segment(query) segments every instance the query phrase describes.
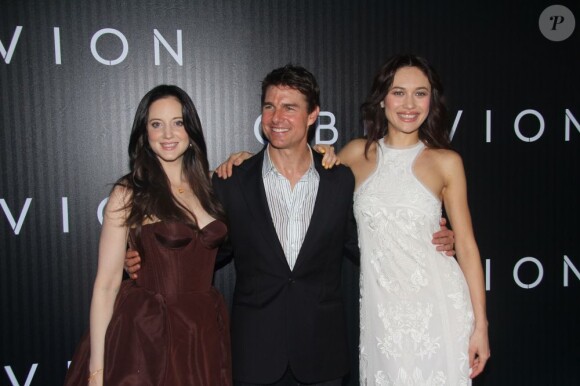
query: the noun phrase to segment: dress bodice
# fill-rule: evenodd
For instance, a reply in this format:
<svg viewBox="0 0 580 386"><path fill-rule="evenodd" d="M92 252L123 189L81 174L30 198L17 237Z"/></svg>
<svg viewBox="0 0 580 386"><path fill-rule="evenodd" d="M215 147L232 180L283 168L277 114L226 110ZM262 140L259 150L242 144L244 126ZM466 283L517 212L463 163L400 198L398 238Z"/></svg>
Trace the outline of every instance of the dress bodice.
<svg viewBox="0 0 580 386"><path fill-rule="evenodd" d="M215 220L197 232L190 226L183 223L162 221L143 225L138 238L134 229L130 230L130 237L141 257L141 269L137 281L137 285L166 295L187 292L205 291L210 289L218 246L224 239L227 231L225 225L220 220Z"/></svg>
<svg viewBox="0 0 580 386"><path fill-rule="evenodd" d="M430 236L438 227L439 219L441 215L441 201L424 185L418 180L413 171L414 162L425 146L422 142L403 148L394 148L385 144L383 140L380 140L377 149L377 165L375 170L355 192L354 197L354 208L358 226L367 223L373 227L373 218L387 221L394 224L400 224L407 235L416 236L419 231ZM408 231L404 230L410 225L418 227L415 231Z"/></svg>

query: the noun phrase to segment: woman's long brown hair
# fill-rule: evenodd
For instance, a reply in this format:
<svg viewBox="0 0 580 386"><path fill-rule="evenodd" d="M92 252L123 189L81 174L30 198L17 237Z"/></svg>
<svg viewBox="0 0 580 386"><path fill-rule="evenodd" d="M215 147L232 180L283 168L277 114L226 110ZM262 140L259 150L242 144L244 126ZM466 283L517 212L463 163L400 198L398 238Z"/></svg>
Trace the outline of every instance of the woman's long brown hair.
<svg viewBox="0 0 580 386"><path fill-rule="evenodd" d="M209 166L207 158L207 151L201 124L195 107L190 97L181 88L171 85L161 85L154 88L143 97L137 109L132 128L128 150L130 162L130 172L118 180L116 184L127 188L131 196L126 208L129 214L126 220L126 226L136 228L139 235L141 226L146 219L183 222L192 225L194 229L199 230L195 215L177 200L171 190L169 180L163 169L159 160L149 145L147 133L147 125L149 109L152 103L160 99L174 97L182 104L182 114L185 130L189 137L190 144L183 156L183 173L193 191L203 208L213 217L223 221L225 216L222 207L213 193L209 176Z"/></svg>
<svg viewBox="0 0 580 386"><path fill-rule="evenodd" d="M419 139L425 143L427 147L447 149L451 148L449 136L450 129L447 120L447 110L443 93L443 86L438 75L431 65L425 59L415 55L404 54L394 56L383 65L375 76L369 95L361 107L362 119L367 135L367 141L365 147L365 157L371 145L387 134L388 124L384 110L380 106L392 85L397 70L403 67L416 67L424 73L431 85L431 94L429 114L419 129Z"/></svg>

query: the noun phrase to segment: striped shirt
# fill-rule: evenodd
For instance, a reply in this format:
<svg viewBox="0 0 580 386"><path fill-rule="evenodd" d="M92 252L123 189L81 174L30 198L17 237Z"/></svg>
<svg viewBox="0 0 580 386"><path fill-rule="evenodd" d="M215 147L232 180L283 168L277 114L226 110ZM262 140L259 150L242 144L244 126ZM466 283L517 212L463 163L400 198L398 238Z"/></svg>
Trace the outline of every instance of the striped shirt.
<svg viewBox="0 0 580 386"><path fill-rule="evenodd" d="M269 208L276 231L286 257L289 267L293 269L309 225L315 203L319 182L319 176L314 166L311 153L311 162L309 168L292 190L289 180L278 171L270 158L268 147L263 159L262 176Z"/></svg>

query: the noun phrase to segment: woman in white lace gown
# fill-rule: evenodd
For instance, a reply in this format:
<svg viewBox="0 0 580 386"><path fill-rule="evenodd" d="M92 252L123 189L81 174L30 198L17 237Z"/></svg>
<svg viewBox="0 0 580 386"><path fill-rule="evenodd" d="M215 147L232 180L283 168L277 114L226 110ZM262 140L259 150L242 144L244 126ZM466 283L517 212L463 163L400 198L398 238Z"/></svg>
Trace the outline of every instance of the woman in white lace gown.
<svg viewBox="0 0 580 386"><path fill-rule="evenodd" d="M460 156L449 148L448 129L444 122L446 110L442 98L442 87L437 75L424 59L409 55L400 55L391 59L381 68L374 81L370 95L362 107L368 138L351 141L339 154L340 160L352 169L356 182L354 209L358 226L361 251L360 375L361 385L449 385L454 386L471 384L471 379L482 371L490 354L488 340L483 273L478 249L474 238L467 200L465 176ZM443 204L455 233L457 260L433 249L430 237L438 228Z"/></svg>

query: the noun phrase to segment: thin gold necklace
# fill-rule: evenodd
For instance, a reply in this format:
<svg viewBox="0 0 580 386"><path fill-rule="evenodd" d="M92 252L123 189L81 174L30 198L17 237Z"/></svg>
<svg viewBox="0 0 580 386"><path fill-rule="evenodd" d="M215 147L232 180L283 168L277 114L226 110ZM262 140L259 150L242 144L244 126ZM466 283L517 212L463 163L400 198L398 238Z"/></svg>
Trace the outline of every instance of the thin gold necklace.
<svg viewBox="0 0 580 386"><path fill-rule="evenodd" d="M184 193L186 189L180 185L181 186L176 186L172 184L171 183L171 187L176 190L179 194L183 194Z"/></svg>

